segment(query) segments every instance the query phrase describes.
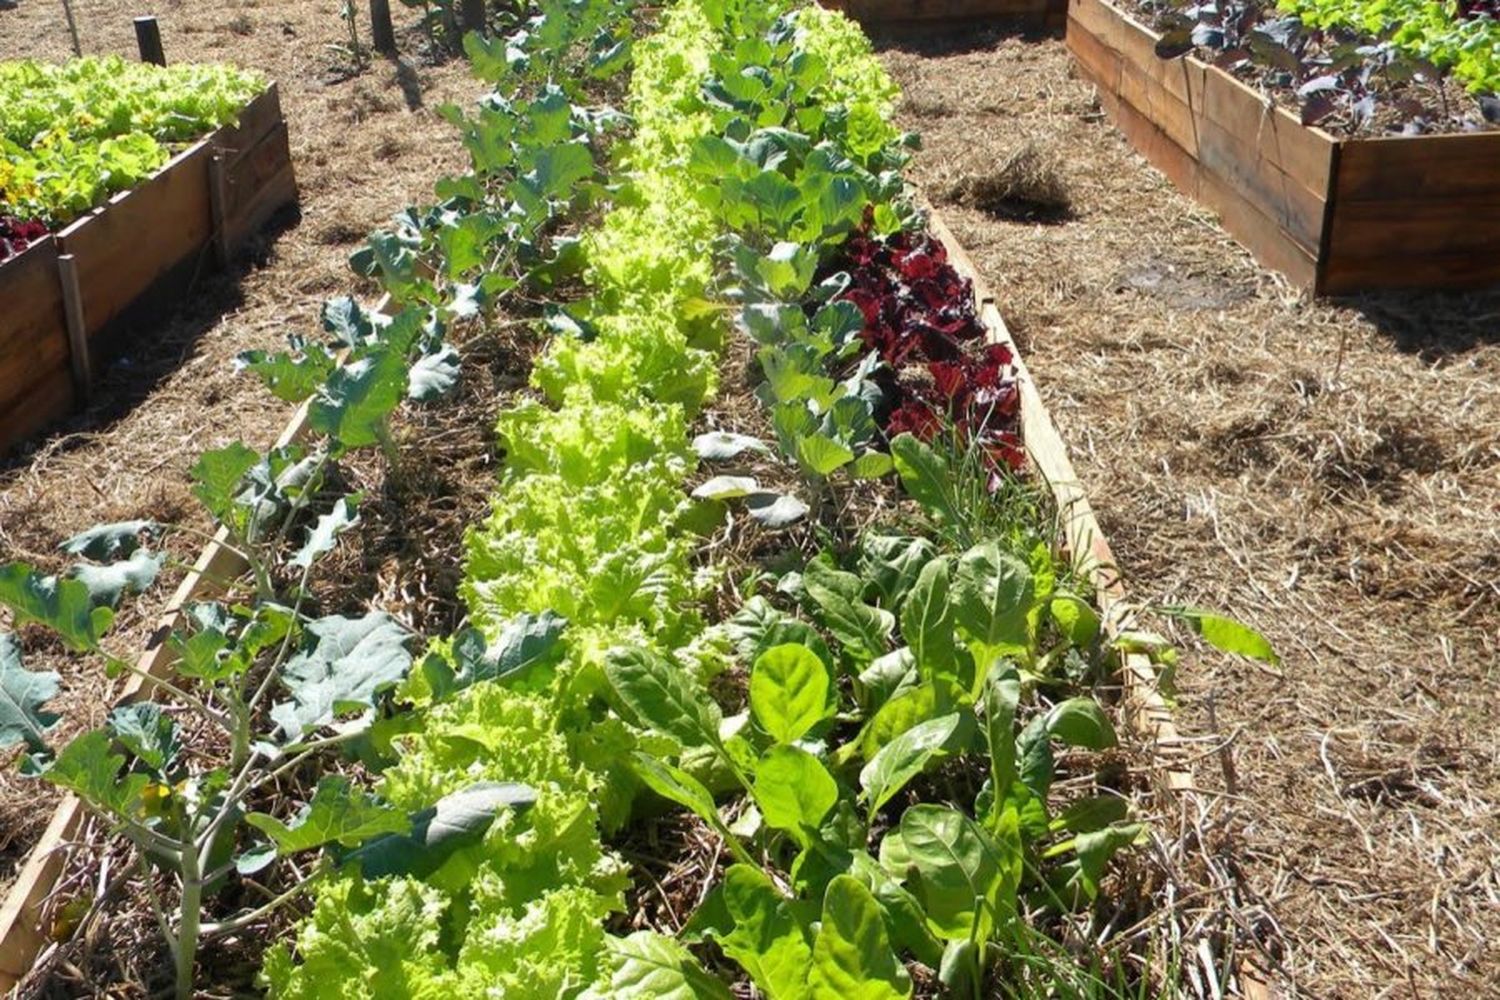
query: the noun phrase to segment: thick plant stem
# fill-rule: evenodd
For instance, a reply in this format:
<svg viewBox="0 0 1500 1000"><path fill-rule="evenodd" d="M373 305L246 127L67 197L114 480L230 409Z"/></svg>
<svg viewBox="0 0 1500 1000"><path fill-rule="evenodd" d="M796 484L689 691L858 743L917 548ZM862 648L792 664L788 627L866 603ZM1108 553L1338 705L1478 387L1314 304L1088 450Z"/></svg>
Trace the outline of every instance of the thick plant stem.
<svg viewBox="0 0 1500 1000"><path fill-rule="evenodd" d="M175 994L177 1000L191 1000L193 993L193 982L196 954L198 945L203 888L198 854L190 846L182 852L181 873L183 881L177 942L174 952L176 985Z"/></svg>

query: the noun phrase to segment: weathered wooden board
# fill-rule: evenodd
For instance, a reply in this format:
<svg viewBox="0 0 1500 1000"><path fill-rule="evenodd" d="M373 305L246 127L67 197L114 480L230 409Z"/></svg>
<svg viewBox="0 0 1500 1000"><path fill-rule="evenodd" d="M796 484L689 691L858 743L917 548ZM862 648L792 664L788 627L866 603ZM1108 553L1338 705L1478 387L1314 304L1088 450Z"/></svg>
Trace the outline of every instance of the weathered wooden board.
<svg viewBox="0 0 1500 1000"><path fill-rule="evenodd" d="M1305 127L1223 72L1191 57L1165 60L1155 55L1156 34L1102 0L1070 0L1067 42L1085 75L1098 86L1102 107L1135 147L1182 191L1217 212L1226 229L1268 266L1288 273L1295 282L1311 287L1317 283L1319 251L1324 239L1333 144L1326 136Z"/></svg>
<svg viewBox="0 0 1500 1000"><path fill-rule="evenodd" d="M58 252L55 240L49 236L0 266L0 452L68 413L74 404L71 356L57 262Z"/></svg>
<svg viewBox="0 0 1500 1000"><path fill-rule="evenodd" d="M204 140L175 157L150 180L111 199L105 206L64 229L57 237L60 250L76 257L86 326L96 356L108 357L122 345L111 327L136 300L172 272L201 258L213 232L208 181L208 164L213 148Z"/></svg>
<svg viewBox="0 0 1500 1000"><path fill-rule="evenodd" d="M1346 140L1341 146L1333 192L1333 203L1322 289L1331 295L1377 288L1428 287L1471 287L1500 282L1500 131L1458 135Z"/></svg>

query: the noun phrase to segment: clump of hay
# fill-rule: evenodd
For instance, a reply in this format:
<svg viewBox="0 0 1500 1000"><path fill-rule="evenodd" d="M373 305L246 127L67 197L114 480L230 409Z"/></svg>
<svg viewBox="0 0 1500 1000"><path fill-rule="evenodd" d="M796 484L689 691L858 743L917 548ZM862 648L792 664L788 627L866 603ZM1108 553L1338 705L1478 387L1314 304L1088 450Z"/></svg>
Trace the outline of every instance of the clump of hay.
<svg viewBox="0 0 1500 1000"><path fill-rule="evenodd" d="M1028 142L998 165L974 163L970 158L955 164L949 177L939 184L936 193L942 201L976 209L997 218L1055 222L1072 218L1072 197L1058 155L1032 142Z"/></svg>

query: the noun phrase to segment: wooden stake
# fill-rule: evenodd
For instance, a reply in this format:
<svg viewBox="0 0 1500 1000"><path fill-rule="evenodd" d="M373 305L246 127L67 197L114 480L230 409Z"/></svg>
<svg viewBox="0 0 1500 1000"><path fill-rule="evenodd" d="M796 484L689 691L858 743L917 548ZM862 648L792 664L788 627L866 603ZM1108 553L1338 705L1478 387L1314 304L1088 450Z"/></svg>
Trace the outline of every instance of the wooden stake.
<svg viewBox="0 0 1500 1000"><path fill-rule="evenodd" d="M142 62L164 67L166 63L157 19L153 16L136 17L133 21L140 57Z"/></svg>
<svg viewBox="0 0 1500 1000"><path fill-rule="evenodd" d="M370 8L372 40L374 49L382 54L393 55L397 51L389 0L370 0Z"/></svg>
<svg viewBox="0 0 1500 1000"><path fill-rule="evenodd" d="M461 8L462 14L462 25L464 30L484 33L486 26L486 7L485 0L462 0Z"/></svg>
<svg viewBox="0 0 1500 1000"><path fill-rule="evenodd" d="M92 380L91 361L82 298L75 255L63 253L57 257L70 350L71 363L76 402L79 408L87 404Z"/></svg>
<svg viewBox="0 0 1500 1000"><path fill-rule="evenodd" d="M71 0L62 0L62 4L65 14L66 21L70 35L72 47L75 56L82 56L80 41L75 19L72 11Z"/></svg>
<svg viewBox="0 0 1500 1000"><path fill-rule="evenodd" d="M222 151L214 154L210 159L208 168L210 207L213 230L212 240L216 262L221 269L227 270L232 260L232 249L230 245L226 214L227 198L227 182L225 157Z"/></svg>

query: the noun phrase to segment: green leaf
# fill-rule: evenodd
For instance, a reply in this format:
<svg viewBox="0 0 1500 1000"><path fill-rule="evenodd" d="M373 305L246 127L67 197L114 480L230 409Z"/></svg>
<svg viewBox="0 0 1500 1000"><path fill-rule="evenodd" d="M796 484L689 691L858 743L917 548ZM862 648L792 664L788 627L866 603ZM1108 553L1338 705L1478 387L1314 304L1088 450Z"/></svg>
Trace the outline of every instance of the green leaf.
<svg viewBox="0 0 1500 1000"><path fill-rule="evenodd" d="M357 619L334 615L309 623L302 649L288 661L280 679L294 700L274 706L270 714L289 740L295 741L344 714L372 710L379 695L397 684L410 668L413 658L405 646L411 637L393 618L382 612L372 612Z"/></svg>
<svg viewBox="0 0 1500 1000"><path fill-rule="evenodd" d="M102 562L130 556L142 543L142 536L159 532L162 528L157 522L146 520L132 520L98 525L71 537L62 543L60 547L63 552Z"/></svg>
<svg viewBox="0 0 1500 1000"><path fill-rule="evenodd" d="M79 652L96 651L100 640L113 621L113 612L107 607L96 608L86 585L76 580L44 576L25 564L11 563L0 567L0 604L11 608L17 626L33 621L47 627L59 635L70 649Z"/></svg>
<svg viewBox="0 0 1500 1000"><path fill-rule="evenodd" d="M1012 663L1001 661L992 668L986 679L984 694L985 723L991 770L990 781L993 798L990 816L985 817L987 825L997 822L1016 776L1016 745L1015 724L1020 695L1020 674Z"/></svg>
<svg viewBox="0 0 1500 1000"><path fill-rule="evenodd" d="M448 396L457 385L461 370L461 359L457 350L451 346L445 345L420 357L412 365L408 374L407 398L417 402L428 402Z"/></svg>
<svg viewBox="0 0 1500 1000"><path fill-rule="evenodd" d="M244 351L237 355L235 361L237 369L253 372L277 398L289 403L299 403L312 395L336 367L335 358L320 345L294 345L302 348L295 353L282 352L270 353L259 350Z"/></svg>
<svg viewBox="0 0 1500 1000"><path fill-rule="evenodd" d="M803 572L803 584L808 596L822 612L823 622L849 655L861 663L866 663L885 652L896 620L890 612L866 604L855 595L862 584L854 575L838 571L822 559L814 559Z"/></svg>
<svg viewBox="0 0 1500 1000"><path fill-rule="evenodd" d="M938 698L932 684L922 684L897 693L882 705L865 725L858 738L860 753L867 761L873 759L880 749L899 734L934 717Z"/></svg>
<svg viewBox="0 0 1500 1000"><path fill-rule="evenodd" d="M891 948L879 905L868 889L851 875L839 875L830 882L824 897L822 921L813 949L813 962L809 974L811 1000L901 1000L910 996L912 988L909 975Z"/></svg>
<svg viewBox="0 0 1500 1000"><path fill-rule="evenodd" d="M972 937L985 941L1014 911L1016 892L1021 876L1022 862L1014 810L1009 810L994 836L965 815L942 805L922 804L910 808L901 818L900 831L911 889L925 909L931 930L944 941Z"/></svg>
<svg viewBox="0 0 1500 1000"><path fill-rule="evenodd" d="M534 805L538 796L535 789L519 783L480 781L444 796L433 806L410 817L409 826L393 827L396 832L374 837L344 858L345 863L355 863L366 880L398 875L426 876L437 870L448 857L461 848L481 840L497 816L504 810L524 811Z"/></svg>
<svg viewBox="0 0 1500 1000"><path fill-rule="evenodd" d="M614 967L607 996L651 998L655 1000L732 1000L732 995L724 984L704 970L695 957L675 939L650 931L639 931L626 938L607 938L607 946Z"/></svg>
<svg viewBox="0 0 1500 1000"><path fill-rule="evenodd" d="M915 584L926 566L938 556L933 542L921 537L892 536L867 533L861 538L859 572L877 592L879 605L888 609L897 609Z"/></svg>
<svg viewBox="0 0 1500 1000"><path fill-rule="evenodd" d="M805 646L789 643L769 648L755 660L749 683L750 707L758 723L777 743L788 744L800 739L819 723L832 715L833 706L829 697L832 681L827 667L815 652Z"/></svg>
<svg viewBox="0 0 1500 1000"><path fill-rule="evenodd" d="M690 675L655 652L637 647L624 647L610 650L606 657L605 671L618 697L640 723L676 739L686 748L719 745L718 731L721 715L717 705L704 694L694 689Z"/></svg>
<svg viewBox="0 0 1500 1000"><path fill-rule="evenodd" d="M314 398L309 411L309 425L314 431L326 435L347 448L361 448L378 444L385 434L386 421L405 395L408 367L405 357L392 348L377 350L334 371Z"/></svg>
<svg viewBox="0 0 1500 1000"><path fill-rule="evenodd" d="M1059 592L1049 602L1049 613L1061 632L1075 648L1086 649L1093 645L1100 633L1101 625L1097 612L1082 598L1067 592Z"/></svg>
<svg viewBox="0 0 1500 1000"><path fill-rule="evenodd" d="M816 476L825 477L854 460L854 452L844 445L822 434L814 434L797 439L796 457L804 469Z"/></svg>
<svg viewBox="0 0 1500 1000"><path fill-rule="evenodd" d="M111 712L107 721L107 727L115 739L151 770L163 775L173 767L180 752L179 731L175 720L157 705L149 702L138 702L118 707Z"/></svg>
<svg viewBox="0 0 1500 1000"><path fill-rule="evenodd" d="M1240 622L1225 616L1201 609L1189 607L1162 608L1162 612L1188 622L1206 642L1223 652L1241 655L1273 665L1279 664L1280 658L1269 640L1258 631Z"/></svg>
<svg viewBox="0 0 1500 1000"><path fill-rule="evenodd" d="M754 782L754 797L766 823L775 828L791 832L800 843L806 844L809 838L808 831L815 831L838 799L838 787L834 778L816 757L796 746L778 746L771 749L758 761Z"/></svg>
<svg viewBox="0 0 1500 1000"><path fill-rule="evenodd" d="M81 583L88 589L92 603L96 606L115 608L125 593L143 593L154 581L165 559L164 555L154 555L140 548L129 559L102 566L87 564L77 564L70 570L70 578Z"/></svg>
<svg viewBox="0 0 1500 1000"><path fill-rule="evenodd" d="M452 648L453 666L445 657L430 655L423 660L420 669L424 675L433 700L441 700L478 682L507 678L553 658L568 621L550 610L539 615L522 614L505 622L495 643L487 644L479 630L471 628L462 629L454 638Z"/></svg>
<svg viewBox="0 0 1500 1000"><path fill-rule="evenodd" d="M1088 899L1096 898L1098 891L1098 884L1111 858L1121 849L1144 841L1146 828L1143 824L1119 824L1109 826L1101 830L1079 834L1075 837L1074 844L1080 867L1080 874Z"/></svg>
<svg viewBox="0 0 1500 1000"><path fill-rule="evenodd" d="M0 751L23 742L31 751L45 750L45 734L59 719L59 715L42 710L42 706L58 693L60 677L56 672L31 671L23 667L20 644L10 633L0 633Z"/></svg>
<svg viewBox="0 0 1500 1000"><path fill-rule="evenodd" d="M1034 581L1028 564L1001 549L997 543L991 542L973 548L961 556L954 577L954 606L957 623L980 648L975 654L982 667L986 665L983 658L1006 652L1024 652L1029 650L1031 639L1031 613L1034 602Z"/></svg>
<svg viewBox="0 0 1500 1000"><path fill-rule="evenodd" d="M632 755L631 764L632 770L646 786L658 795L691 811L717 831L724 832L724 825L719 815L711 793L696 778L684 771L647 753L637 751Z"/></svg>
<svg viewBox="0 0 1500 1000"><path fill-rule="evenodd" d="M1053 831L1067 831L1075 833L1094 833L1124 819L1128 812L1128 806L1126 800L1117 795L1099 795L1078 800L1071 804L1053 819L1048 827Z"/></svg>
<svg viewBox="0 0 1500 1000"><path fill-rule="evenodd" d="M51 765L42 773L45 780L73 792L95 808L120 817L133 817L142 794L151 781L147 775L140 773L120 774L125 762L124 755L111 752L112 737L105 729L96 729L79 736L66 745Z"/></svg>
<svg viewBox="0 0 1500 1000"><path fill-rule="evenodd" d="M850 473L856 480L870 480L882 478L890 473L894 467L894 462L890 455L880 451L866 451L857 456L850 467Z"/></svg>
<svg viewBox="0 0 1500 1000"><path fill-rule="evenodd" d="M279 853L284 856L334 843L350 849L381 834L407 834L411 828L411 822L405 812L352 787L348 779L337 775L324 775L319 781L311 800L290 826L270 815L257 812L247 814L243 821L265 833L275 842Z"/></svg>
<svg viewBox="0 0 1500 1000"><path fill-rule="evenodd" d="M1086 697L1076 697L1057 704L1047 714L1047 727L1050 735L1069 745L1094 750L1102 750L1116 745L1116 736L1112 725L1101 707L1093 699Z"/></svg>
<svg viewBox="0 0 1500 1000"><path fill-rule="evenodd" d="M314 527L309 529L307 540L290 561L290 566L307 569L319 556L333 550L340 534L359 523L357 508L362 495L355 494L338 499L329 513L320 515Z"/></svg>
<svg viewBox="0 0 1500 1000"><path fill-rule="evenodd" d="M973 717L965 710L920 723L904 731L884 745L860 772L860 782L871 816L882 807L912 779L934 761L964 750L973 739Z"/></svg>
<svg viewBox="0 0 1500 1000"><path fill-rule="evenodd" d="M930 515L942 522L954 524L957 519L949 504L946 483L949 472L948 467L932 448L910 434L901 434L891 441L891 454L903 487Z"/></svg>
<svg viewBox="0 0 1500 1000"><path fill-rule="evenodd" d="M949 596L949 561L945 558L935 558L925 565L901 608L901 631L911 650L921 678L937 684L943 681L955 684L958 680L959 657L954 635L955 616Z"/></svg>
<svg viewBox="0 0 1500 1000"><path fill-rule="evenodd" d="M204 452L189 472L195 484L192 491L217 521L231 522L229 514L235 503L242 480L260 461L260 455L240 442L236 441L222 448Z"/></svg>
<svg viewBox="0 0 1500 1000"><path fill-rule="evenodd" d="M743 864L736 864L727 869L717 893L717 900L727 918L727 927L709 928L708 935L714 938L722 951L744 969L761 993L775 1000L803 1000L808 994L807 977L812 961L811 932L795 915L789 902L775 887L762 870Z"/></svg>

